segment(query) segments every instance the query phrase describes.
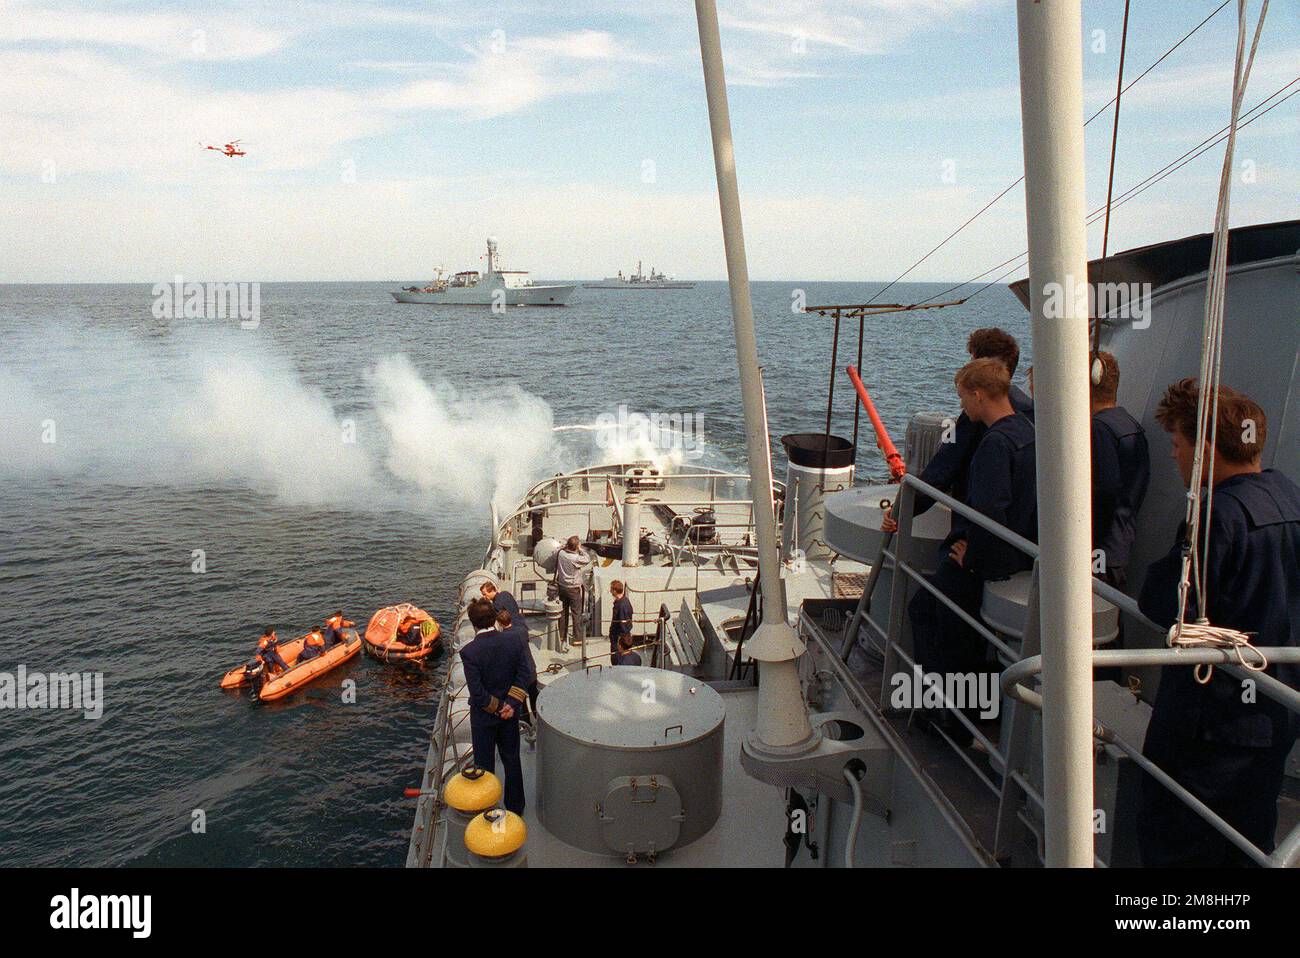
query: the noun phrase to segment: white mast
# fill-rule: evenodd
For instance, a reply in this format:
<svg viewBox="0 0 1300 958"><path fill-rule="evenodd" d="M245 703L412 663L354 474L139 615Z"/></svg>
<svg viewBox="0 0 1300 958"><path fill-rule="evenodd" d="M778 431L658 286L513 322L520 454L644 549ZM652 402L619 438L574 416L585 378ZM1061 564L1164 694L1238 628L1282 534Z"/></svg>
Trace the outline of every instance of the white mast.
<svg viewBox="0 0 1300 958"><path fill-rule="evenodd" d="M761 664L757 727L747 745L761 752L787 756L815 746L818 739L811 729L801 692L796 661L806 650L803 643L788 622L780 578L780 563L773 506L769 442L754 327L730 121L715 0L695 0L718 189L745 423L747 455L759 562L759 583L763 604L763 623L743 648Z"/></svg>
<svg viewBox="0 0 1300 958"><path fill-rule="evenodd" d="M1080 0L1018 0L1019 51L1034 367L1038 502L1040 610L1043 663L1043 738L1046 865L1091 868L1094 861L1093 839L1091 529L1087 274ZM1045 315L1047 301L1065 304L1060 317Z"/></svg>

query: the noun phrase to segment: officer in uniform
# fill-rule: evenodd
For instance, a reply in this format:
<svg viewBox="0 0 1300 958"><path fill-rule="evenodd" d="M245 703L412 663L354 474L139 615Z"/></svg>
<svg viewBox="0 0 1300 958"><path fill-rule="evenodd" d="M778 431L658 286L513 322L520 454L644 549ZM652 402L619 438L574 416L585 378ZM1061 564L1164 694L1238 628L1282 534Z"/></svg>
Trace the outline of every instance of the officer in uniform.
<svg viewBox="0 0 1300 958"><path fill-rule="evenodd" d="M962 411L953 429L952 442L943 442L920 475L921 480L964 502L971 461L987 427ZM971 359L991 358L998 360L1006 367L1009 378L1014 376L1019 361L1019 347L1014 337L999 328L985 328L973 331L968 338L967 349ZM1016 386L1010 384L1008 394L1012 408L1023 415L1032 423L1034 415L1032 399ZM921 515L934 504L928 496L917 494L914 507L914 515Z"/></svg>
<svg viewBox="0 0 1300 958"><path fill-rule="evenodd" d="M490 595L483 595L497 611L497 627L500 631L516 638L527 648L530 657L534 651L528 647L528 625L524 624L523 616L517 614L513 616L495 603ZM532 685L528 685L528 707L519 713L519 720L526 725L533 725L532 715L537 715L537 695L541 690L537 683L537 676L534 672ZM496 598L511 594L494 590Z"/></svg>
<svg viewBox="0 0 1300 958"><path fill-rule="evenodd" d="M1010 399L1010 376L1004 363L991 357L972 360L957 373L955 380L964 413L984 431L971 459L965 504L1033 542L1037 537L1035 447L1034 426L1024 414L1015 410ZM940 567L927 579L969 614L978 618L985 581L1005 578L1032 566L1031 558L985 530L954 513L952 530L942 545ZM924 588L916 593L909 605L916 663L926 672L948 675L986 672L987 645L981 636ZM945 712L937 719L959 744L970 744L970 732ZM973 703L967 703L967 714L978 711Z"/></svg>
<svg viewBox="0 0 1300 958"><path fill-rule="evenodd" d="M1129 555L1136 535L1136 516L1145 498L1150 476L1149 450L1144 429L1117 401L1120 371L1114 355L1100 351L1096 357L1102 368L1100 382L1090 386L1093 505L1093 550L1100 550L1104 565L1100 577L1117 588L1124 588Z"/></svg>
<svg viewBox="0 0 1300 958"><path fill-rule="evenodd" d="M1262 647L1300 645L1300 488L1280 471L1260 469L1266 434L1265 412L1251 398L1220 386L1214 449L1204 443L1204 463L1213 462L1213 502L1208 554L1199 556L1207 571L1207 607L1203 613L1211 625L1252 633L1252 644ZM1143 750L1146 756L1259 848L1271 853L1277 824L1277 805L1287 758L1300 728L1295 715L1261 691L1249 692L1239 679L1216 667L1203 685L1189 666L1163 667ZM1144 776L1138 818L1140 851L1145 866L1220 867L1249 864L1248 858L1154 779ZM1172 452L1185 485L1190 487L1195 451L1199 387L1193 378L1170 385L1157 408L1156 419L1171 436ZM1178 617L1178 590L1187 529L1182 525L1169 554L1150 565L1138 602L1143 612L1160 626L1171 627ZM1300 690L1300 666L1271 664L1267 673ZM1198 618L1195 588L1189 590L1185 622Z"/></svg>
<svg viewBox="0 0 1300 958"><path fill-rule="evenodd" d="M504 770L505 807L510 811L522 815L525 805L525 797L520 760L519 712L527 700L527 690L535 680L535 667L529 648L513 630L499 630L496 626L496 612L486 598L471 600L467 610L468 618L476 630L476 636L460 653L468 687L472 743L475 765L494 773L496 753L500 753Z"/></svg>

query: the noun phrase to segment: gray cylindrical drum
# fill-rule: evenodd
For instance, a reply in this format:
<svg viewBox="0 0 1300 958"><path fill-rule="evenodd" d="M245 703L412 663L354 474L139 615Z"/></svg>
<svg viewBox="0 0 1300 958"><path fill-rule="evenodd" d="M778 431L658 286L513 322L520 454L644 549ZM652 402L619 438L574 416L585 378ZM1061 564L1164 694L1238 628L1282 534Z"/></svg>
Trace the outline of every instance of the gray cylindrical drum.
<svg viewBox="0 0 1300 958"><path fill-rule="evenodd" d="M553 835L578 848L600 854L656 853L694 841L708 832L719 818L722 800L722 762L725 707L718 692L689 675L646 667L620 666L562 675L541 692L538 702L537 776L539 820Z"/></svg>
<svg viewBox="0 0 1300 958"><path fill-rule="evenodd" d="M921 412L913 415L908 425L905 439L906 461L908 473L919 476L942 445L950 425L955 424L955 417L939 412Z"/></svg>

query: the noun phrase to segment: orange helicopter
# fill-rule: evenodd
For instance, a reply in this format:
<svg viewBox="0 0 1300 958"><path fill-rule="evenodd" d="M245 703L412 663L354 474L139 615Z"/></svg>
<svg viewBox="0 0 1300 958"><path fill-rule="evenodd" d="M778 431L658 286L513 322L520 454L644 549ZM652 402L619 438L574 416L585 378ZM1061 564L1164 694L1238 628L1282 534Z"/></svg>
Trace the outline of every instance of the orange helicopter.
<svg viewBox="0 0 1300 958"><path fill-rule="evenodd" d="M246 156L246 151L238 147L242 140L236 139L226 144L222 147L200 144L205 149L218 152L228 157Z"/></svg>

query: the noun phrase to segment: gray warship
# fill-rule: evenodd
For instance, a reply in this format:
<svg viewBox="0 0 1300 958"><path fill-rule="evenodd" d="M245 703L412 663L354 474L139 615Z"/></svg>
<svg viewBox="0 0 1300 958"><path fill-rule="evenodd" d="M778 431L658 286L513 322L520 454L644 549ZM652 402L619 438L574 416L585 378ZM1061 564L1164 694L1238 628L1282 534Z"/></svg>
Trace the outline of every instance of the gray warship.
<svg viewBox="0 0 1300 958"><path fill-rule="evenodd" d="M830 433L834 359L826 429L781 437L788 462L784 482L775 482L753 328L716 15L710 0L697 3L746 421L748 474L637 461L600 463L538 482L508 515L495 516L483 562L462 580L448 676L432 724L406 863L410 866L710 867L1122 866L1138 864L1134 805L1140 776L1164 774L1140 753L1151 701L1162 672L1208 661L1231 672L1240 668L1224 649L1168 649L1164 631L1144 618L1131 595L1061 567L1070 514L1086 508L1087 458L1062 452L1079 424L1062 398L1086 354L1078 324L1045 321L1035 290L1075 268L1092 282L1140 283L1152 291L1143 321L1102 313L1101 343L1126 371L1119 400L1157 438L1154 410L1164 384L1197 372L1215 237L1188 236L1090 261L1051 227L1083 212L1070 196L1083 179L1035 125L1078 115L1078 6L1020 4L1031 279L1011 287L1032 314L1040 454L1066 462L1057 474L1039 470L1040 545L1025 540L916 478L939 444L947 412L916 411L903 444L907 473L889 484L855 481L859 434L847 439ZM921 731L890 695L913 670L906 604L930 571L955 513L1034 557L1034 570L988 586L976 628L1001 664L998 726L969 725L977 750ZM515 594L527 623L541 686L532 734L523 749L526 838L497 857L467 848L468 810L448 802L449 787L473 764L465 676L457 653L475 634L463 611L485 581ZM1223 381L1245 385L1274 417L1262 462L1300 480L1297 318L1300 301L1300 220L1232 229L1226 239ZM1141 511L1128 582L1141 584L1146 566L1169 548L1187 496L1154 439L1151 488ZM1263 853L1170 780L1174 793L1260 866L1300 865L1300 775L1293 752L1275 851ZM586 589L586 640L570 645L559 631L560 607L549 588L560 543L576 534L594 559ZM610 667L608 640L611 579L626 582L644 667ZM1300 694L1271 679L1260 688L1300 712ZM1300 649L1269 649L1270 661L1300 661ZM1124 684L1094 674L1102 665L1123 669ZM886 510L899 519L896 535L879 531ZM918 493L938 504L913 518ZM832 306L837 321L867 314ZM1123 622L1124 649L1111 649Z"/></svg>

